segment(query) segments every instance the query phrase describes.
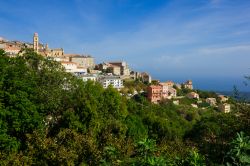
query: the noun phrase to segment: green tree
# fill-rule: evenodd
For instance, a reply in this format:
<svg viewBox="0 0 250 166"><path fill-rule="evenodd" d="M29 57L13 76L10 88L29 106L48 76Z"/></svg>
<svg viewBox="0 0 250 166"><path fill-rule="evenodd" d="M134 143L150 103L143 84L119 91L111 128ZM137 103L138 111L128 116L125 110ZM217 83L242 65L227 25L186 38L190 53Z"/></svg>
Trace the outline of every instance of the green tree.
<svg viewBox="0 0 250 166"><path fill-rule="evenodd" d="M227 157L229 161L228 160L227 165L238 165L236 166L250 165L250 138L249 136L245 136L243 132L239 132L241 133L237 133L237 135L235 139L230 143L230 147L231 147L229 152L227 153Z"/></svg>

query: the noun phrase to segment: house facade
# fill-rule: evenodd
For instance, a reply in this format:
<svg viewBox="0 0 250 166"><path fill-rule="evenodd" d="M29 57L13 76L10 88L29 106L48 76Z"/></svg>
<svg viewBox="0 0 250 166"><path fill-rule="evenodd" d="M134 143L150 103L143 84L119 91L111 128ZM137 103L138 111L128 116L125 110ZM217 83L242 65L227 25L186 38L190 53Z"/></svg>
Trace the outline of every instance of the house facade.
<svg viewBox="0 0 250 166"><path fill-rule="evenodd" d="M97 80L97 76L96 75L92 75L86 74L88 75L81 75L80 78L85 82L90 81L88 80L93 81L95 82Z"/></svg>
<svg viewBox="0 0 250 166"><path fill-rule="evenodd" d="M216 106L216 102L217 104L216 99L217 98L206 98L206 103L207 103L211 106Z"/></svg>
<svg viewBox="0 0 250 166"><path fill-rule="evenodd" d="M148 88L147 93L148 91L148 95L147 97L149 101L153 103L157 103L161 101L162 99L162 92L163 90L161 85L150 85Z"/></svg>
<svg viewBox="0 0 250 166"><path fill-rule="evenodd" d="M102 85L105 89L106 88L110 85L111 85L116 89L121 90L119 89L123 88L123 79L122 81L121 77L117 76L102 76L98 78L98 80Z"/></svg>
<svg viewBox="0 0 250 166"><path fill-rule="evenodd" d="M222 105L221 103L218 107L219 111L223 112L224 113L229 113L231 111L230 104L224 103Z"/></svg>
<svg viewBox="0 0 250 166"><path fill-rule="evenodd" d="M65 68L66 72L74 72L77 68L77 64L73 62L62 61L59 63L61 63L64 68Z"/></svg>
<svg viewBox="0 0 250 166"><path fill-rule="evenodd" d="M192 80L188 80L184 83L183 84L184 88L189 89L193 90L191 89L193 89L193 85Z"/></svg>
<svg viewBox="0 0 250 166"><path fill-rule="evenodd" d="M94 60L94 58L88 55L88 56L79 55L75 55L75 56L70 57L70 61L73 62L77 63L79 67L94 69L95 65Z"/></svg>
<svg viewBox="0 0 250 166"><path fill-rule="evenodd" d="M173 88L174 83L169 81L165 82L159 84L162 86L162 96L165 100L166 98L171 99L172 97L176 97L177 96L177 92L175 88Z"/></svg>

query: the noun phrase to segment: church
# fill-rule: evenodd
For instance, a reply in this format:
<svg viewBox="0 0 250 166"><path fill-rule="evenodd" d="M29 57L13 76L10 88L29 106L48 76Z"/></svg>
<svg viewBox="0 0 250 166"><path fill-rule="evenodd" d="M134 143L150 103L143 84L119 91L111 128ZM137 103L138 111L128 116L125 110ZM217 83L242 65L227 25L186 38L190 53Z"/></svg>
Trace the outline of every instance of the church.
<svg viewBox="0 0 250 166"><path fill-rule="evenodd" d="M38 33L34 33L33 40L33 47L34 51L46 57L52 57L56 58L58 57L62 57L64 56L64 52L63 48L58 48L50 49L47 43L45 46L43 44L39 43L39 38Z"/></svg>

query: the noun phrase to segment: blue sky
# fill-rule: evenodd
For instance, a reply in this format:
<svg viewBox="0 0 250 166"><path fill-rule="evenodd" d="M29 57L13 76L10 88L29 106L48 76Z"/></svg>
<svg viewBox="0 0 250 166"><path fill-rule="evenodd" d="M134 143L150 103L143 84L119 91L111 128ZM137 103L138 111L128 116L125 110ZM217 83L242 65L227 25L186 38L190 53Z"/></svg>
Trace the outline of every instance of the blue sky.
<svg viewBox="0 0 250 166"><path fill-rule="evenodd" d="M204 89L223 90L231 90L234 83L241 89L250 91L250 87L244 87L242 83L244 80L244 75L250 75L250 0L244 0L127 0L17 0L0 0L0 36L12 40L32 41L32 36L34 32L38 32L41 42L49 44L50 48L63 47L66 53L71 53L90 54L95 57L96 62L110 61L115 60L126 60L132 69L140 71L148 71L155 79L166 80L183 81L186 79L193 79L195 87Z"/></svg>

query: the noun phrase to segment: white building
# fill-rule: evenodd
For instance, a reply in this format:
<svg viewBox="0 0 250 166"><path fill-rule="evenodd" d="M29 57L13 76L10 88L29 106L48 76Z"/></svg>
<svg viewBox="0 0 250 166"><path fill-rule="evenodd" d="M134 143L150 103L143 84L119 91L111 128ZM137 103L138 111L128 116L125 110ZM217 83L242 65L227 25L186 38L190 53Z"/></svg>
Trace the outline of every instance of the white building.
<svg viewBox="0 0 250 166"><path fill-rule="evenodd" d="M179 105L179 100L175 100L174 99L173 104L178 105Z"/></svg>
<svg viewBox="0 0 250 166"><path fill-rule="evenodd" d="M77 68L77 64L73 62L70 62L62 61L59 63L61 63L64 68L65 68L66 72L72 72L76 70Z"/></svg>
<svg viewBox="0 0 250 166"><path fill-rule="evenodd" d="M83 81L86 82L90 80L95 82L97 79L97 75L81 75L80 78L82 78Z"/></svg>
<svg viewBox="0 0 250 166"><path fill-rule="evenodd" d="M59 62L70 62L69 57L48 57L49 60L51 60Z"/></svg>
<svg viewBox="0 0 250 166"><path fill-rule="evenodd" d="M224 103L222 104L220 104L218 108L221 112L225 113L229 113L231 111L230 106L230 104Z"/></svg>
<svg viewBox="0 0 250 166"><path fill-rule="evenodd" d="M189 99L199 99L199 94L198 94L194 92L191 92L186 95Z"/></svg>
<svg viewBox="0 0 250 166"><path fill-rule="evenodd" d="M223 102L221 103L228 101L228 97L227 97L223 95L218 95L219 100L220 98L220 102Z"/></svg>
<svg viewBox="0 0 250 166"><path fill-rule="evenodd" d="M104 88L106 88L110 85L112 85L114 88L119 89L123 88L123 79L122 81L121 77L117 76L103 76L101 77L100 77L98 81L102 84Z"/></svg>
<svg viewBox="0 0 250 166"><path fill-rule="evenodd" d="M78 76L84 74L88 73L87 72L87 69L85 68L78 67L77 63L64 61L59 62L61 63L64 68L65 68L66 72L73 73Z"/></svg>
<svg viewBox="0 0 250 166"><path fill-rule="evenodd" d="M207 103L211 106L215 106L216 104L216 98L206 98L206 103Z"/></svg>
<svg viewBox="0 0 250 166"><path fill-rule="evenodd" d="M171 84L168 83L170 82L164 82L159 84L162 86L162 96L165 100L167 98L168 99L172 99L170 98L176 97L177 94L176 89L173 88Z"/></svg>
<svg viewBox="0 0 250 166"><path fill-rule="evenodd" d="M175 88L170 87L169 90L169 94L171 98L174 97L178 96L177 95L177 92Z"/></svg>

